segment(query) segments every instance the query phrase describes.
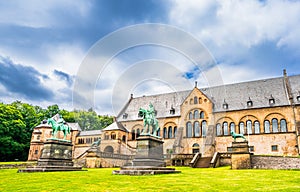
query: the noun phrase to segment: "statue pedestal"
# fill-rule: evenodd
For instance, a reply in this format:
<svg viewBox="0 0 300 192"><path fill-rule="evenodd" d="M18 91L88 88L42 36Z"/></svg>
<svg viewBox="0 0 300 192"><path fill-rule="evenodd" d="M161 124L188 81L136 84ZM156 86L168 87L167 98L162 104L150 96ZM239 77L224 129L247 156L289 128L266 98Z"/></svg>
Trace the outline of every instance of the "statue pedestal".
<svg viewBox="0 0 300 192"><path fill-rule="evenodd" d="M132 161L134 166L150 166L161 167L165 167L166 165L163 158L163 143L164 143L161 139L151 136L140 136L137 140L137 152L134 160Z"/></svg>
<svg viewBox="0 0 300 192"><path fill-rule="evenodd" d="M113 174L132 175L164 174L171 173L178 173L181 171L176 171L175 168L167 168L163 158L163 142L161 138L159 138L149 135L143 135L138 138L137 139L137 151L136 155L134 159L130 165L121 167L121 168L122 169L113 171Z"/></svg>
<svg viewBox="0 0 300 192"><path fill-rule="evenodd" d="M232 142L232 146L227 148L228 152L232 153L231 154L231 168L234 169L249 169L251 168L251 164L250 157L251 153L249 152L249 148L248 141L244 141L242 142Z"/></svg>
<svg viewBox="0 0 300 192"><path fill-rule="evenodd" d="M60 171L78 171L82 169L82 167L75 167L73 166L72 155L72 143L69 141L54 139L49 139L44 143L44 147L41 156L38 160L37 166L33 167L28 167L24 169L19 169L18 172L41 172Z"/></svg>

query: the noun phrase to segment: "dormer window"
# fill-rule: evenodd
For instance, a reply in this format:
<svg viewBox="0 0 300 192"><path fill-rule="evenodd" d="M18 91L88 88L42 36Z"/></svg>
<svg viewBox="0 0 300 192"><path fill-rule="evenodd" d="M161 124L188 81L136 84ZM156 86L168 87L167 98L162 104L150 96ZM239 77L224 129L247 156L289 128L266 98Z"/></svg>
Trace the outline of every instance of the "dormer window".
<svg viewBox="0 0 300 192"><path fill-rule="evenodd" d="M297 101L300 102L300 95L297 96Z"/></svg>
<svg viewBox="0 0 300 192"><path fill-rule="evenodd" d="M226 103L225 98L223 104L223 109L228 109L228 103Z"/></svg>
<svg viewBox="0 0 300 192"><path fill-rule="evenodd" d="M128 115L129 114L125 113L123 115L123 119L127 119Z"/></svg>
<svg viewBox="0 0 300 192"><path fill-rule="evenodd" d="M173 115L175 114L175 108L174 110L173 105L170 110L170 114Z"/></svg>
<svg viewBox="0 0 300 192"><path fill-rule="evenodd" d="M275 100L271 94L270 100L269 98L269 103L270 105L274 105L275 104Z"/></svg>
<svg viewBox="0 0 300 192"><path fill-rule="evenodd" d="M250 98L249 96L249 100L247 102L247 107L252 107L253 105L253 103L251 99Z"/></svg>

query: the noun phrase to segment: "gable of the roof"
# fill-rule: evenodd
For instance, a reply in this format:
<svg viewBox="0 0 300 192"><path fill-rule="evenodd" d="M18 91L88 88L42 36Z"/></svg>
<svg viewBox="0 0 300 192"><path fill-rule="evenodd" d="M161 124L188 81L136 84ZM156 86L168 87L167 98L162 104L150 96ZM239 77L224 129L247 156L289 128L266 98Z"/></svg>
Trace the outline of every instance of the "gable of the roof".
<svg viewBox="0 0 300 192"><path fill-rule="evenodd" d="M114 131L121 130L119 131L129 132L120 122L116 122L116 121L114 122L107 127L102 130L105 131L112 131L116 130Z"/></svg>

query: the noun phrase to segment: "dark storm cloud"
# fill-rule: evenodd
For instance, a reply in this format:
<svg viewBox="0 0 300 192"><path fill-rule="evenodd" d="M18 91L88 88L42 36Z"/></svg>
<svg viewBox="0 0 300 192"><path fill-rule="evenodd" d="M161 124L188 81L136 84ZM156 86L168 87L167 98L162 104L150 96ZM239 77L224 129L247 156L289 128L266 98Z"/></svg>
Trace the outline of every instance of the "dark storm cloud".
<svg viewBox="0 0 300 192"><path fill-rule="evenodd" d="M18 94L19 95L31 100L42 100L49 99L53 97L53 93L41 84L40 78L48 78L47 76L40 73L35 69L31 67L23 66L22 65L13 63L9 58L5 58L0 56L0 83L5 87L7 91Z"/></svg>
<svg viewBox="0 0 300 192"><path fill-rule="evenodd" d="M68 86L71 86L73 82L73 79L71 75L70 77L70 75L66 73L55 69L54 72L54 73L58 78L59 76L59 79L67 82Z"/></svg>

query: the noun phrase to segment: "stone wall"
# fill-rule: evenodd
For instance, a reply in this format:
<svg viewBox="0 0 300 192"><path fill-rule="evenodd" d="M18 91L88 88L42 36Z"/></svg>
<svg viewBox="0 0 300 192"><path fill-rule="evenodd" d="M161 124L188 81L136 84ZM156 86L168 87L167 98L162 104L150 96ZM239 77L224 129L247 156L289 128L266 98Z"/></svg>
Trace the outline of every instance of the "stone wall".
<svg viewBox="0 0 300 192"><path fill-rule="evenodd" d="M252 155L251 158L251 168L256 169L300 169L300 158L294 157L286 157L268 156L260 156Z"/></svg>

